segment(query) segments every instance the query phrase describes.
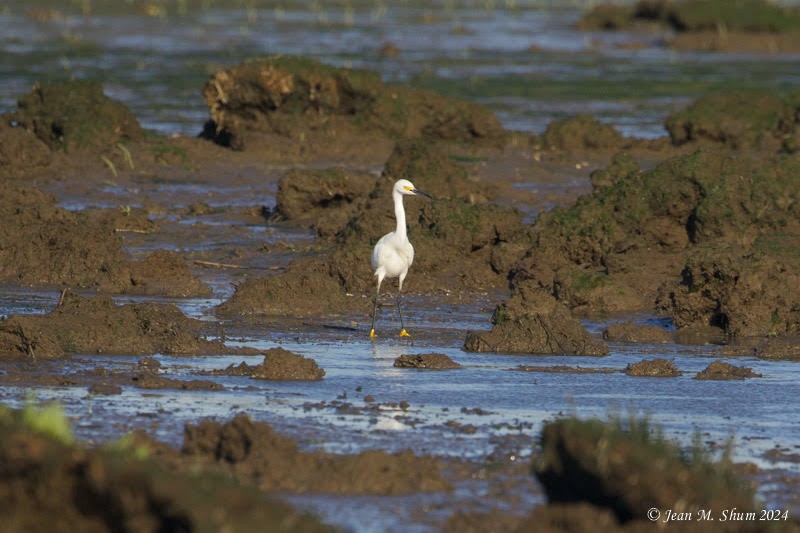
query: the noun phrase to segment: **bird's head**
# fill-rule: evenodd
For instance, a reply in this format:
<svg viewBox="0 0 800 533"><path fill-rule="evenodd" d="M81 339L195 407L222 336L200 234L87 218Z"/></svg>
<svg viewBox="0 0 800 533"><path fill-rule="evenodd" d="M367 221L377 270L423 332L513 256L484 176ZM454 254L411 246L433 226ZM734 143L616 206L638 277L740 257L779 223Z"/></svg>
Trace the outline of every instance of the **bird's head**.
<svg viewBox="0 0 800 533"><path fill-rule="evenodd" d="M394 191L400 194L405 195L421 195L430 198L432 197L430 195L416 188L413 183L408 180L404 179L400 179L395 183L394 187Z"/></svg>

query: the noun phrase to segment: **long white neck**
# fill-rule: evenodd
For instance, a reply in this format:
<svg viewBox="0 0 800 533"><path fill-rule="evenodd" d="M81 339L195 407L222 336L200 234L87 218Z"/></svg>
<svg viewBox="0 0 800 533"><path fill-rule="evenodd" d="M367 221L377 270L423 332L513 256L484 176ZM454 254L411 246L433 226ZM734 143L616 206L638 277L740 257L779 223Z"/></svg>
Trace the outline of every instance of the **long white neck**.
<svg viewBox="0 0 800 533"><path fill-rule="evenodd" d="M397 225L396 226L395 235L402 239L405 239L407 235L407 231L406 220L402 196L399 192L393 190L393 198Z"/></svg>

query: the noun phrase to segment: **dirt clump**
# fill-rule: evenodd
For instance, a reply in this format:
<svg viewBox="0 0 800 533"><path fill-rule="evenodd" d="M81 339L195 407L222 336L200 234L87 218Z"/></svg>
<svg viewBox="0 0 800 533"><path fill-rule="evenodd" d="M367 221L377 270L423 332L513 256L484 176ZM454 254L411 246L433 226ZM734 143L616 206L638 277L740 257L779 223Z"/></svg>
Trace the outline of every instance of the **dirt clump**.
<svg viewBox="0 0 800 533"><path fill-rule="evenodd" d="M643 325L630 322L626 322L609 325L603 332L603 339L609 341L643 343L667 343L672 341L670 333L662 328L654 325Z"/></svg>
<svg viewBox="0 0 800 533"><path fill-rule="evenodd" d="M402 355L395 360L393 366L399 368L407 368L434 369L438 370L443 369L451 369L462 368L462 365L454 361L446 355L435 353L425 354Z"/></svg>
<svg viewBox="0 0 800 533"><path fill-rule="evenodd" d="M585 330L578 320L572 317L566 307L541 290L535 297L528 297L523 304L523 298L515 297L497 306L491 319L493 326L490 332L468 332L463 349L472 352L601 356L608 354L608 348L602 340L596 339Z"/></svg>
<svg viewBox="0 0 800 533"><path fill-rule="evenodd" d="M73 212L56 206L56 198L37 189L16 185L8 185L0 200L0 280L26 285L56 285L97 289L110 292L140 294L160 294L177 297L210 295L210 288L194 277L182 259L175 252L158 251L139 261L133 261L125 254L117 230L133 227L153 228L141 213L127 215L116 210Z"/></svg>
<svg viewBox="0 0 800 533"><path fill-rule="evenodd" d="M614 127L603 124L589 115L581 114L567 119L550 121L546 130L541 137L542 146L551 150L557 149L571 152L602 149L606 150L622 148L624 141L623 137Z"/></svg>
<svg viewBox="0 0 800 533"><path fill-rule="evenodd" d="M533 466L534 473L545 489L550 504L588 503L610 511L622 525L647 520L648 509L680 509L686 512L695 512L699 509L725 509L734 508L753 510L754 496L751 488L736 476L728 459L713 464L697 449L692 457L684 453L675 445L653 435L646 421L631 421L626 428L620 422L608 423L597 420L580 420L572 418L546 424L541 435L542 451ZM739 531L740 524L731 524L733 530Z"/></svg>
<svg viewBox="0 0 800 533"><path fill-rule="evenodd" d="M216 72L206 84L203 92L211 117L204 135L237 149L265 144L265 140L283 138L300 147L288 148L299 155L313 145L317 156L320 151L334 149L329 145L338 144L353 152L385 149L387 141L424 135L455 141L503 144L506 134L499 122L489 110L470 102L446 98L430 92L399 86L383 84L378 74L361 70L336 68L302 57L270 56Z"/></svg>
<svg viewBox="0 0 800 533"><path fill-rule="evenodd" d="M70 153L85 151L100 154L118 142L142 139L144 134L135 117L125 106L106 97L103 93L102 85L96 82L83 80L36 84L30 93L19 100L17 110L10 116L18 125L32 132L53 150L62 150Z"/></svg>
<svg viewBox="0 0 800 533"><path fill-rule="evenodd" d="M449 483L442 477L435 459L416 456L409 452L390 454L380 451L366 451L354 456L338 456L322 452L300 452L294 440L277 434L268 424L254 421L244 413L224 424L208 420L195 425L186 424L182 452L185 457L202 460L232 473L237 480L254 484L264 490L298 492L322 492L338 494L376 494L393 495L451 490Z"/></svg>
<svg viewBox="0 0 800 533"><path fill-rule="evenodd" d="M795 153L800 150L800 94L779 95L772 91L741 90L713 93L702 97L683 110L672 113L665 121L665 126L674 145L702 141L724 144L735 150L757 149L766 151Z"/></svg>
<svg viewBox="0 0 800 533"><path fill-rule="evenodd" d="M128 355L160 353L178 355L191 355L230 353L236 351L217 341L208 341L197 334L204 325L199 321L187 318L175 305L146 303L117 305L107 294L88 299L67 291L60 305L46 315L12 315L0 321L0 352L3 356L49 358L61 357L66 353Z"/></svg>
<svg viewBox="0 0 800 533"><path fill-rule="evenodd" d="M754 377L764 377L760 374L753 372L752 368L741 366L737 366L721 361L714 361L708 365L705 369L697 373L693 379L706 380L741 380Z"/></svg>
<svg viewBox="0 0 800 533"><path fill-rule="evenodd" d="M673 362L660 358L649 360L643 360L636 363L632 363L627 365L624 371L628 376L647 377L676 377L682 374L675 366Z"/></svg>
<svg viewBox="0 0 800 533"><path fill-rule="evenodd" d="M8 531L143 531L268 530L321 532L334 530L312 517L292 510L288 505L216 476L193 473L177 473L146 457L146 448L122 444L93 449L71 444L61 435L53 435L44 431L44 416L27 409L25 413L3 409L0 414L0 519Z"/></svg>
<svg viewBox="0 0 800 533"><path fill-rule="evenodd" d="M248 365L245 361L237 365L231 365L222 371L213 371L213 373L234 376L247 376L255 379L274 380L311 381L320 380L325 376L325 371L319 367L313 359L303 357L282 348L277 347L266 350L263 363L256 365Z"/></svg>

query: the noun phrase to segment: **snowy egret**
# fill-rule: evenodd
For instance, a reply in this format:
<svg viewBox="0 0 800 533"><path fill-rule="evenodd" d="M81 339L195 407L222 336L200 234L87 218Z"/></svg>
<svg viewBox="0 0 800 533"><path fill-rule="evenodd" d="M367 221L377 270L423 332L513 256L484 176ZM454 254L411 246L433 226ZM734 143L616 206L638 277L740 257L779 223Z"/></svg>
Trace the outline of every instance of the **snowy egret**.
<svg viewBox="0 0 800 533"><path fill-rule="evenodd" d="M408 180L400 179L394 185L392 191L396 221L396 229L382 237L376 244L373 250L371 262L377 279L377 288L372 318L372 326L370 332L370 338L375 338L375 321L381 284L385 278L398 277L398 292L396 298L396 305L401 324L400 337L406 337L410 336L405 328L400 305L400 294L404 280L413 261L414 255L414 249L407 236L407 230L405 212L403 204L403 195L422 195L431 199L430 195L419 190Z"/></svg>

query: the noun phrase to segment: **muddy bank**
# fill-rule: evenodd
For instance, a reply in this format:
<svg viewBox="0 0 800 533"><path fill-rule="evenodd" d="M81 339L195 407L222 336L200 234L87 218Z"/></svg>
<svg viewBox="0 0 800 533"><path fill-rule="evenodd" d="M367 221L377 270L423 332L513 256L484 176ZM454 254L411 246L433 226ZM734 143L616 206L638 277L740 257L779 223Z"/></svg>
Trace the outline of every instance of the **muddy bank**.
<svg viewBox="0 0 800 533"><path fill-rule="evenodd" d="M249 365L245 362L235 365L231 365L225 369L212 371L211 374L220 374L232 376L246 376L255 379L273 380L306 381L313 381L322 379L326 372L319 367L314 360L293 353L282 348L271 348L265 352L264 362L257 365Z"/></svg>
<svg viewBox="0 0 800 533"><path fill-rule="evenodd" d="M797 53L800 49L800 11L797 7L785 6L766 0L750 0L731 3L724 0L653 1L641 0L632 5L600 4L587 11L576 27L585 30L645 30L665 33L664 45L683 50L702 50L722 52L781 53Z"/></svg>
<svg viewBox="0 0 800 533"><path fill-rule="evenodd" d="M579 199L576 205L541 214L533 228L534 245L511 270L512 298L521 299L523 306L542 289L576 312L599 312L657 310L670 314L678 327L713 325L732 336L749 335L790 334L799 328L792 302L796 301L794 274L797 264L795 237L800 227L795 198L800 167L796 158L780 154L751 157L716 147L703 147L687 155L671 158L644 172L624 153L617 155L607 169L597 176L593 193Z"/></svg>
<svg viewBox="0 0 800 533"><path fill-rule="evenodd" d="M339 69L302 57L272 56L216 72L206 84L203 92L211 117L203 135L236 149L257 149L293 161L303 160L308 157L342 156L364 161L365 155L385 154L375 159L384 161L395 140L427 135L458 142L483 142L501 146L505 141L506 133L491 112L471 102L445 98L434 93L397 85L385 85L376 73L352 69Z"/></svg>
<svg viewBox="0 0 800 533"><path fill-rule="evenodd" d="M61 303L47 315L12 315L0 321L0 353L5 357L55 358L70 354L93 354L146 355L158 353L180 355L192 355L234 353L241 350L226 347L222 342L207 340L199 335L204 325L200 321L187 318L175 305L146 303L118 305L107 295L85 298L66 291Z"/></svg>
<svg viewBox="0 0 800 533"><path fill-rule="evenodd" d="M1 408L0 416L0 514L5 528L11 531L37 531L44 530L69 531L212 531L229 530L334 531L311 516L292 510L289 506L216 475L175 472L148 458L148 451L128 441L120 441L103 448L89 449L72 444L66 420L57 412L27 408L21 412Z"/></svg>
<svg viewBox="0 0 800 533"><path fill-rule="evenodd" d="M268 424L251 420L247 415L240 415L224 424L214 421L203 421L196 425L186 425L182 453L184 459L217 467L232 474L240 482L253 484L264 490L298 492L323 492L335 494L382 494L391 495L452 490L451 486L441 475L436 459L418 456L410 452L388 454L382 451L366 451L354 456L337 456L321 452L300 452L294 440L277 434Z"/></svg>
<svg viewBox="0 0 800 533"><path fill-rule="evenodd" d="M104 210L73 212L56 206L56 198L37 189L8 183L0 200L0 240L3 244L0 254L0 280L23 285L53 285L80 288L89 288L118 293L176 296L210 296L210 288L193 276L182 258L174 252L162 250L153 253L142 260L132 260L124 251L118 231L134 229L145 231L155 231L155 226L138 211Z"/></svg>

